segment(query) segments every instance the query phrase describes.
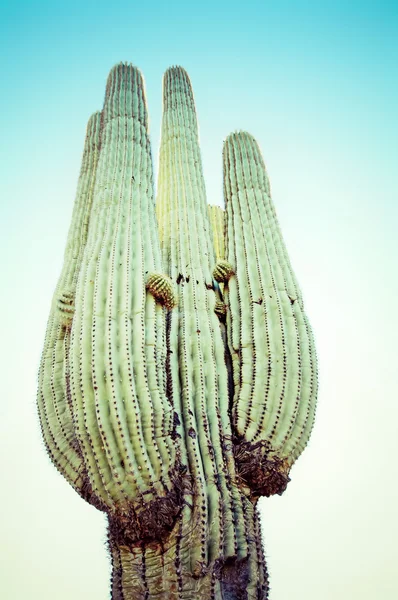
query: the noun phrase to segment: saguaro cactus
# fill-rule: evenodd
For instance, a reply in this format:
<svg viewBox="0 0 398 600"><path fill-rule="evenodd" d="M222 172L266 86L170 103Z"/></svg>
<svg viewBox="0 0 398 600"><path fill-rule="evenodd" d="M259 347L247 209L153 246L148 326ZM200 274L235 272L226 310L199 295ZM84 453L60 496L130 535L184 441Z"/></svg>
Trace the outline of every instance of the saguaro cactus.
<svg viewBox="0 0 398 600"><path fill-rule="evenodd" d="M84 499L108 515L108 545L112 562L112 600L243 600L268 598L268 578L262 547L256 502L260 495L282 494L292 465L307 443L313 423L317 390L317 367L312 334L275 214L264 164L256 141L246 133L231 134L223 145L225 210L207 205L198 138L197 121L192 89L187 73L180 67L168 69L163 80L163 114L157 199L155 205L147 110L142 75L133 65L119 64L109 74L103 111L92 116L88 124L83 160L62 273L54 294L39 376L38 407L45 445L55 466Z"/></svg>

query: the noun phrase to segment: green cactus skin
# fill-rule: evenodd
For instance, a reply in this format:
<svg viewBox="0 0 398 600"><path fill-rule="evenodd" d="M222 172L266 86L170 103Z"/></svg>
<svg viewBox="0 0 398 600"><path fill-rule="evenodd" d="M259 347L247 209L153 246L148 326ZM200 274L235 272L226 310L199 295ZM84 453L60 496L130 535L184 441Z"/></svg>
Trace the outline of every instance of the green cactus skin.
<svg viewBox="0 0 398 600"><path fill-rule="evenodd" d="M188 75L180 66L167 69L163 81L163 110L157 199L154 203L152 165L143 77L135 66L121 63L110 70L103 109L89 120L79 182L62 272L54 294L39 375L38 407L43 437L52 462L84 499L108 515L108 549L112 563L111 600L267 600L269 587L256 502L259 496L280 493L286 488L289 469L306 444L313 424L317 386L316 363L313 338L272 205L264 164L255 139L244 133L230 135L224 146L224 178L226 210L207 206L193 93Z"/></svg>
<svg viewBox="0 0 398 600"><path fill-rule="evenodd" d="M245 131L229 135L224 145L224 189L226 204L226 255L236 273L224 288L224 296L229 309L227 321L229 345L233 363L234 390L232 418L239 445L235 453L241 475L249 482L256 495L268 495L280 492L286 487L288 471L307 444L314 420L317 391L317 363L312 332L303 305L302 296L291 266L270 195L270 187L262 155L254 138ZM257 465L249 457L255 453Z"/></svg>

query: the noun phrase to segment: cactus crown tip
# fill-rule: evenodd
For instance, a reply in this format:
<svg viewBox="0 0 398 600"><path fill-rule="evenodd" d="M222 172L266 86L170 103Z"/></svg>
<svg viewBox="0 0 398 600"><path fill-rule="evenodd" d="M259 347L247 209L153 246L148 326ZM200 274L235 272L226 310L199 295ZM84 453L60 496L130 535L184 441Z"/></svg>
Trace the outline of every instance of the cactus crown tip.
<svg viewBox="0 0 398 600"><path fill-rule="evenodd" d="M89 118L87 124L87 130L92 124L96 123L101 116L101 110L96 110L98 111L93 112Z"/></svg>
<svg viewBox="0 0 398 600"><path fill-rule="evenodd" d="M163 108L164 110L181 102L181 97L189 98L190 107L195 113L193 90L189 76L186 70L180 66L171 66L165 72L163 78Z"/></svg>
<svg viewBox="0 0 398 600"><path fill-rule="evenodd" d="M120 75L129 71L132 73L136 73L137 79L142 81L143 77L141 72L139 68L130 62L123 62L121 61L113 66L110 70L108 75L107 82L107 87L111 83L115 75Z"/></svg>
<svg viewBox="0 0 398 600"><path fill-rule="evenodd" d="M172 80L182 78L185 82L191 86L190 78L186 69L181 66L177 65L173 65L166 69L163 78L164 84L168 80Z"/></svg>
<svg viewBox="0 0 398 600"><path fill-rule="evenodd" d="M247 138L251 140L255 141L255 139L253 135L248 132L244 130L235 130L228 135L224 141L224 145L228 143L228 142L232 142L236 140Z"/></svg>
<svg viewBox="0 0 398 600"><path fill-rule="evenodd" d="M180 65L175 65L175 70L180 73L186 75L184 76L188 77L188 74L185 68Z"/></svg>
<svg viewBox="0 0 398 600"><path fill-rule="evenodd" d="M187 76L187 71L182 66L178 65L171 65L171 66L167 68L165 72L182 72L186 74Z"/></svg>
<svg viewBox="0 0 398 600"><path fill-rule="evenodd" d="M244 144L247 146L254 148L261 154L261 151L258 143L256 139L253 135L248 132L244 130L238 130L229 134L224 141L223 146L223 156L225 157L228 150L230 146L234 146L236 144Z"/></svg>
<svg viewBox="0 0 398 600"><path fill-rule="evenodd" d="M112 68L111 71L117 69L121 67L133 67L133 65L131 62L127 61L120 61L116 63L115 64Z"/></svg>
<svg viewBox="0 0 398 600"><path fill-rule="evenodd" d="M96 128L98 123L100 122L101 116L101 111L99 110L93 113L92 113L88 120L86 128L86 135L90 135L91 132Z"/></svg>
<svg viewBox="0 0 398 600"><path fill-rule="evenodd" d="M108 76L106 87L103 114L103 123L108 122L111 118L121 116L133 117L138 119L148 132L149 128L149 123L146 99L145 81L141 72L138 68L131 63L126 63L120 62L113 67ZM136 102L131 100L125 101L122 99L127 89L136 98Z"/></svg>

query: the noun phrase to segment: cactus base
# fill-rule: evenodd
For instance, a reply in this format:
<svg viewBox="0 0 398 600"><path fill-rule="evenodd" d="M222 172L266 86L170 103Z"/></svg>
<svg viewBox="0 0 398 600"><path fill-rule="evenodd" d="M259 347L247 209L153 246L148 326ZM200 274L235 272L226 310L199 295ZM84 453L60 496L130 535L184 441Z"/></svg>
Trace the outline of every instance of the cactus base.
<svg viewBox="0 0 398 600"><path fill-rule="evenodd" d="M199 600L268 600L268 576L259 538L250 540L249 554L243 557L231 556L227 558L219 557L208 565L200 565L200 573L192 573L185 567L191 546L186 543L190 533L184 531L182 516L178 521L165 542L138 543L130 546L119 543L115 538L113 525L108 526L108 547L112 563L111 596L112 600ZM259 519L257 511L252 511L253 529L259 533Z"/></svg>

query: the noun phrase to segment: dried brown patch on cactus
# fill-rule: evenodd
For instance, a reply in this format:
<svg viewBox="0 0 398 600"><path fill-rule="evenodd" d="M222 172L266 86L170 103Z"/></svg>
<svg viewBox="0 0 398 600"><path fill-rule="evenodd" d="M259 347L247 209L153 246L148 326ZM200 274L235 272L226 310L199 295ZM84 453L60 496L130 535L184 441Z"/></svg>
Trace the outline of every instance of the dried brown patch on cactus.
<svg viewBox="0 0 398 600"><path fill-rule="evenodd" d="M172 280L164 274L153 273L148 276L146 284L146 289L152 294L156 301L166 308L171 309L176 306L177 300Z"/></svg>
<svg viewBox="0 0 398 600"><path fill-rule="evenodd" d="M110 535L117 545L130 547L162 541L173 528L184 504L184 496L192 491L191 480L184 465L179 464L174 470L170 479L171 483L170 489L165 496L155 498L147 502L143 494L140 507L137 502L127 511L108 512L109 528Z"/></svg>
<svg viewBox="0 0 398 600"><path fill-rule="evenodd" d="M217 282L222 283L226 283L235 273L235 272L232 266L228 261L224 260L219 260L213 270L213 277Z"/></svg>
<svg viewBox="0 0 398 600"><path fill-rule="evenodd" d="M83 482L80 490L80 494L83 499L97 509L103 512L107 512L108 508L98 495L94 491L87 473L83 473L82 478Z"/></svg>
<svg viewBox="0 0 398 600"><path fill-rule="evenodd" d="M237 471L237 473L243 484L249 486L251 493L251 499L254 500L261 496L271 496L276 494L281 495L285 490L290 479L288 475L290 468L286 460L281 460L275 457L269 457L269 447L264 441L260 441L254 444L235 439L233 449Z"/></svg>
<svg viewBox="0 0 398 600"><path fill-rule="evenodd" d="M225 600L248 600L248 586L250 574L249 571L248 556L240 559L236 556L226 558L215 561L214 570L215 577L221 581L222 598Z"/></svg>

